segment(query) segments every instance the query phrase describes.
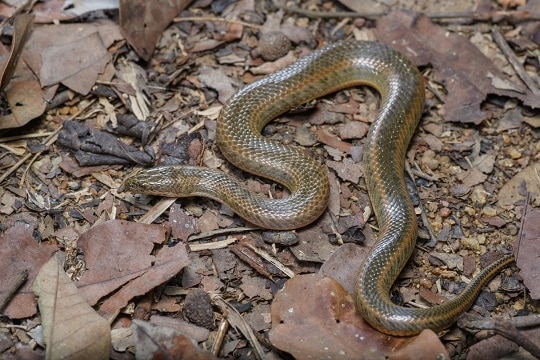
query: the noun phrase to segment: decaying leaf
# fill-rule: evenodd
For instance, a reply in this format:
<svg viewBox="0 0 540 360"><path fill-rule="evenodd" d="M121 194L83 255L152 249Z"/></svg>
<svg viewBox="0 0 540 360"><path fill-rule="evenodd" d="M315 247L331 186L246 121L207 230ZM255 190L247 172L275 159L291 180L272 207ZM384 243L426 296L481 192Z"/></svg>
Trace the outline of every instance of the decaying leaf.
<svg viewBox="0 0 540 360"><path fill-rule="evenodd" d="M34 293L39 297L38 302L41 316L46 347L46 358L51 359L108 359L111 342L110 328L108 322L96 313L93 309L80 294L76 286L65 273L55 257L52 257L40 270L33 284Z"/></svg>
<svg viewBox="0 0 540 360"><path fill-rule="evenodd" d="M87 270L77 285L85 298L93 305L107 295L111 294L100 306L99 312L106 317L110 317L127 304L133 297L142 295L173 277L191 261L188 259L185 245L181 243L168 247L161 247L156 251L154 247L163 243L168 237L169 228L158 225L149 225L117 220L113 220L93 227L79 239L79 246L84 250Z"/></svg>
<svg viewBox="0 0 540 360"><path fill-rule="evenodd" d="M529 165L520 171L507 182L503 185L498 194L498 204L503 207L509 207L515 205L518 201L525 201L526 193L529 192L534 203L540 196L540 183L538 180L538 175L540 172L540 163L534 162Z"/></svg>
<svg viewBox="0 0 540 360"><path fill-rule="evenodd" d="M132 324L132 328L135 339L135 357L138 359L172 359L195 360L213 360L218 358L211 353L203 351L198 347L197 343L177 330L167 326L157 326L141 320L133 320Z"/></svg>
<svg viewBox="0 0 540 360"><path fill-rule="evenodd" d="M34 295L32 292L32 284L39 270L49 259L54 252L59 249L55 246L51 246L43 243L38 244L32 235L34 231L34 227L20 223L6 230L0 237L0 272L2 280L0 283L0 293L5 293L9 290L5 287L13 282L14 278L18 277L21 272L28 271L28 279L17 292L7 306L3 311L4 315L12 319L25 318L35 315L36 310L36 304Z"/></svg>
<svg viewBox="0 0 540 360"><path fill-rule="evenodd" d="M274 346L293 355L297 359L321 359L331 355L339 355L339 359L409 359L436 358L440 353L449 358L443 345L431 330L427 330L418 337L408 338L400 338L388 336L373 329L356 313L354 302L350 295L333 279L319 274L297 276L287 282L282 290L276 294L271 310L272 326L270 340Z"/></svg>
<svg viewBox="0 0 540 360"><path fill-rule="evenodd" d="M487 57L474 45L466 38L458 34L450 32L444 28L435 24L425 15L403 12L392 12L377 21L376 36L378 40L389 45L402 52L418 66L430 64L433 66L433 78L438 82L444 85L449 95L445 98L445 119L449 121L479 124L487 115L479 109L488 94L494 94L519 99L529 106L536 108L540 107L540 99L524 87L515 86L518 91L494 88L491 77L496 77L510 83L509 78Z"/></svg>
<svg viewBox="0 0 540 360"><path fill-rule="evenodd" d="M133 1L120 0L119 5L120 24L124 35L130 44L135 50L144 60L148 61L153 53L158 39L162 34L163 30L167 27L172 20L177 15L193 1L191 0L185 0Z"/></svg>
<svg viewBox="0 0 540 360"><path fill-rule="evenodd" d="M43 86L56 84L60 82L73 90L82 94L87 94L97 79L103 81L111 81L114 72L107 49L115 42L122 39L118 25L110 21L102 20L93 23L50 25L42 26L38 31L34 31L27 42L23 56L25 61L35 74L40 74L40 80Z"/></svg>
<svg viewBox="0 0 540 360"><path fill-rule="evenodd" d="M0 129L6 129L20 127L43 114L46 108L46 103L45 103L39 82L33 79L22 79L11 83L6 90L6 96L10 109L11 113L0 118Z"/></svg>
<svg viewBox="0 0 540 360"><path fill-rule="evenodd" d="M527 206L522 223L520 242L518 248L516 263L520 269L520 274L523 279L524 284L527 286L530 295L532 299L536 300L540 299L540 283L538 280L540 276L540 269L538 265L538 260L540 257L540 247L539 243L540 235L540 211L529 206Z"/></svg>
<svg viewBox="0 0 540 360"><path fill-rule="evenodd" d="M0 92L4 90L11 79L14 73L20 56L24 46L30 34L32 26L33 15L27 14L19 14L14 21L14 30L12 46L9 57L0 70L1 77L0 86Z"/></svg>

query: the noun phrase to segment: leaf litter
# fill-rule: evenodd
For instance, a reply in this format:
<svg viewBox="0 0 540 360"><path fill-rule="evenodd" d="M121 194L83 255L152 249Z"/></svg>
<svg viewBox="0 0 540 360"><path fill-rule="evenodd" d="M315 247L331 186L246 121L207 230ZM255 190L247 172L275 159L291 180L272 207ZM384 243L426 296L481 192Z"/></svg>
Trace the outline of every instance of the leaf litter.
<svg viewBox="0 0 540 360"><path fill-rule="evenodd" d="M14 77L25 72L36 85L33 97L42 105L29 107L39 116L45 111L43 97L50 101L46 126L34 119L43 134L76 117L92 131L105 131L133 145L154 146L157 162L168 145L170 158L225 169L242 179L243 175L222 160L214 145L216 112L238 88L299 58L321 43L349 37L376 39L402 50L423 68L428 90L426 113L408 156L427 224L440 242L423 244L397 282L405 303L435 303L460 291L460 267L469 278L476 270L475 254L487 259L495 252L507 252L521 230L521 246L531 258L518 258L522 278L534 296L534 268L536 228L538 143L535 139L537 99L494 45L495 32L465 23L458 28L421 15L390 11L379 2L374 3L376 24L358 17L353 21L321 20L315 28L310 18L281 11L262 12L248 1L226 6L198 1L185 11L156 16L172 4L132 2L144 13L137 21L152 25L142 37L124 35L139 29L127 2L120 2L120 26L104 17L71 24L45 25L32 33ZM304 348L306 327L341 332L343 343L329 331L322 340L350 354L365 352L346 336L361 334L380 357L400 349L402 358L446 351L453 357L462 356L463 345L473 337L456 327L442 337L446 350L434 334L423 334L411 340L386 338L386 343L356 316L352 301L356 271L375 236L361 170L362 141L377 109L377 97L370 89L350 89L308 107L301 115L288 114L265 129L265 134L281 142L302 144L330 167L332 188L329 212L311 227L297 231L298 244L289 248L279 243L265 244L257 234L228 235L229 227L243 224L228 208L203 199L182 200L166 210L174 201L159 202L148 218L169 225L148 227L132 222L152 206L153 198L135 197L117 192L125 173L118 160L94 163L107 165L87 167L63 147L42 149L30 167L29 188L22 187L22 171L0 177L7 184L0 189L0 241L10 244L21 230L20 223L30 225L24 234L25 249L43 249L43 254L25 260L13 245L0 252L5 267L0 270L16 280L22 271L11 259L29 269L28 278L3 313L31 327L36 305L27 287L53 251L65 251L67 269L82 295L113 323L120 340L113 350L123 355L139 352L132 336L142 331L129 318L148 320L148 313L181 316L196 321L198 300L188 301L198 288L221 294L242 313L236 325L248 340L226 331L222 356L260 356L262 350L248 327L266 336L270 328L269 304L274 296L272 315L271 343L262 342L267 358L278 357L277 347L300 358L322 354L319 346ZM505 270L488 288L497 294L497 310L513 316L536 312L535 307L518 296L522 290L513 270ZM533 68L530 26L507 23L499 29L530 73ZM162 323L150 337L159 347L147 354L200 354L197 346L184 336L165 331ZM281 305L278 292L285 276L260 257L262 253L271 254L293 274L318 272L337 278L340 284L328 277L296 275L282 290L297 297ZM0 168L12 167L18 158L36 147L31 141L8 142L0 151ZM62 11L63 1L45 2L56 19L65 19L94 10L77 3ZM263 36L279 29L292 41L292 48L262 49ZM249 189L276 197L288 195L281 187L249 178ZM141 128L136 140L119 131L115 109L134 118L129 127ZM328 289L338 295L350 315L332 312ZM211 244L190 242L192 235L211 231ZM48 22L41 2L32 7L37 23ZM478 305L496 297L487 292L472 310L486 315L487 310ZM247 238L230 249L211 250L209 246L235 242L243 236ZM220 302L211 319L223 321L225 304ZM103 149L123 147L99 138L93 142ZM535 0L518 9L534 13L540 6ZM176 144L175 138L189 132L198 136ZM332 10L338 2L313 6L322 11ZM477 14L490 13L485 1L478 4ZM298 319L285 312L293 306L301 311ZM273 52L284 56L273 61L262 60ZM469 5L457 3L451 9L469 11ZM432 14L434 9L425 4L417 9ZM488 351L479 345L474 351L483 356ZM189 332L198 343L209 340ZM209 322L203 322L212 333L218 330ZM305 301L306 289L316 292ZM100 97L99 102L86 102L86 98ZM256 249L243 258L244 249ZM10 11L1 3L0 14ZM85 157L91 161L96 153L89 152ZM146 65L136 58L152 59ZM55 144L54 137L41 144ZM139 54L129 52L126 42ZM432 343L434 348L414 345ZM221 17L198 17L202 13ZM178 1L179 9L189 4Z"/></svg>

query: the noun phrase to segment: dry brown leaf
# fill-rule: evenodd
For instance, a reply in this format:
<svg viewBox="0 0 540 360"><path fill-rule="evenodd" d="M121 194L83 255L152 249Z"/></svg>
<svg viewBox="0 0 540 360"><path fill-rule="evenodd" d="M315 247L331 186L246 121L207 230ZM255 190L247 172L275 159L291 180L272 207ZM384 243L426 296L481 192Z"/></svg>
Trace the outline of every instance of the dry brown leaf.
<svg viewBox="0 0 540 360"><path fill-rule="evenodd" d="M0 129L16 128L24 125L30 121L42 115L46 108L46 104L43 98L40 83L33 79L26 79L22 78L10 83L6 90L6 98L8 102L11 113L0 118Z"/></svg>
<svg viewBox="0 0 540 360"><path fill-rule="evenodd" d="M538 175L540 172L540 163L536 162L537 163L532 163L520 171L507 182L503 186L499 191L497 198L498 204L503 207L508 207L514 205L518 202L525 200L526 194L528 191L530 193L534 203L540 196L540 183L538 180Z"/></svg>
<svg viewBox="0 0 540 360"><path fill-rule="evenodd" d="M378 40L389 45L402 52L418 66L430 64L433 66L433 79L445 86L448 94L445 99L445 120L452 121L478 124L485 119L486 114L479 108L489 93L519 99L525 104L534 108L540 107L540 98L532 94L528 89L521 87L516 91L495 88L490 77L495 77L511 83L508 77L497 66L466 38L433 23L427 16L413 13L396 11L384 16L377 22L376 35Z"/></svg>
<svg viewBox="0 0 540 360"><path fill-rule="evenodd" d="M540 234L540 211L527 205L522 224L520 236L520 241L518 249L516 263L520 269L520 274L523 279L523 281L529 290L529 293L532 299L536 300L540 299L540 281L537 280L540 278L540 269L538 265L538 260L540 257L540 248L539 244Z"/></svg>
<svg viewBox="0 0 540 360"><path fill-rule="evenodd" d="M191 0L156 0L152 1L138 0L120 0L119 5L120 25L123 33L129 43L144 60L148 61L153 53L158 39L162 34L163 30L167 27L172 20L177 15L193 1Z"/></svg>
<svg viewBox="0 0 540 360"><path fill-rule="evenodd" d="M84 251L87 269L82 278L77 285L85 298L93 305L107 295L114 293L102 303L99 310L101 314L108 318L121 308L125 306L133 297L142 295L172 278L191 261L188 259L186 249L183 243L168 247L160 247L158 251L154 250L155 245L162 245L168 237L169 228L159 225L149 225L117 220L112 220L92 228L79 239L79 245Z"/></svg>
<svg viewBox="0 0 540 360"><path fill-rule="evenodd" d="M171 228L173 238L182 240L183 242L187 241L188 237L196 233L200 232L196 218L187 214L182 208L180 204L175 203L170 207L169 212L169 218L168 223Z"/></svg>
<svg viewBox="0 0 540 360"><path fill-rule="evenodd" d="M321 267L319 273L323 275L329 276L336 280L349 294L353 294L355 290L357 276L362 263L369 253L370 248L365 246L360 246L350 243L345 243L336 249L329 258Z"/></svg>
<svg viewBox="0 0 540 360"><path fill-rule="evenodd" d="M56 259L56 257L52 257L40 270L33 284L34 293L39 297L38 302L42 321L44 338L46 346L46 358L51 359L108 359L111 343L110 327L107 321L96 313L79 293L77 288L64 271Z"/></svg>
<svg viewBox="0 0 540 360"><path fill-rule="evenodd" d="M127 94L129 101L128 105L129 105L133 113L140 121L144 121L149 116L150 112L148 105L150 102L146 94L148 94L147 83L147 76L145 71L135 63L130 61L122 60L117 65L117 76L128 84L129 84L131 88L135 90L135 94Z"/></svg>
<svg viewBox="0 0 540 360"><path fill-rule="evenodd" d="M375 330L370 326L357 314L353 299L334 279L318 274L296 276L287 282L282 290L277 293L271 309L272 327L269 337L274 346L293 355L297 360L306 359L322 359L329 355L337 356L341 359L421 359L436 358L440 353L449 358L444 347L436 335L429 329L418 337L406 338L391 337Z"/></svg>
<svg viewBox="0 0 540 360"><path fill-rule="evenodd" d="M179 331L173 328L166 326L157 326L141 320L133 320L132 324L132 328L135 339L135 357L138 359L171 359L194 360L211 360L218 359L212 353L203 351L198 346L196 342L184 335Z"/></svg>
<svg viewBox="0 0 540 360"><path fill-rule="evenodd" d="M320 229L330 225L332 221L328 215L323 215L319 221L317 227L309 227L297 230L296 233L299 239L298 244L290 248L293 254L301 261L320 262L326 261L338 247L338 245L332 244L328 241L328 235Z"/></svg>
<svg viewBox="0 0 540 360"><path fill-rule="evenodd" d="M358 184L361 177L364 175L363 166L360 164L355 163L351 158L345 158L340 161L327 160L326 165L334 170L340 179L344 181L349 181L354 184Z"/></svg>
<svg viewBox="0 0 540 360"><path fill-rule="evenodd" d="M217 90L218 94L219 100L222 104L226 104L229 99L237 92L237 85L233 79L225 74L221 68L217 69L209 66L202 67L198 77L201 82L207 87Z"/></svg>
<svg viewBox="0 0 540 360"><path fill-rule="evenodd" d="M37 242L32 235L35 227L26 224L18 223L4 232L0 237L0 272L2 280L0 283L0 293L6 293L8 289L5 287L24 270L28 270L28 279L18 291L3 312L5 316L15 319L29 317L35 314L36 310L36 304L34 295L32 291L32 283L36 276L38 271L49 259L54 252L58 250L57 246L52 246Z"/></svg>
<svg viewBox="0 0 540 360"><path fill-rule="evenodd" d="M14 29L12 45L9 58L6 61L0 70L1 77L0 88L0 92L4 90L14 74L18 61L24 46L31 32L33 21L33 15L27 14L21 14L16 16L14 23Z"/></svg>
<svg viewBox="0 0 540 360"><path fill-rule="evenodd" d="M42 65L40 71L40 81L43 86L47 86L61 83L73 90L83 95L88 93L100 74L104 72L106 66L111 59L98 31L84 37L82 37L70 42L62 42L58 44L54 44L44 50L41 54Z"/></svg>
<svg viewBox="0 0 540 360"><path fill-rule="evenodd" d="M52 25L43 26L32 33L23 54L24 59L33 72L42 76L41 81L43 85L60 82L78 92L84 94L88 93L96 80L110 81L115 72L107 71L110 58L107 50L114 42L122 39L118 25L110 21L102 20L91 23L87 23Z"/></svg>

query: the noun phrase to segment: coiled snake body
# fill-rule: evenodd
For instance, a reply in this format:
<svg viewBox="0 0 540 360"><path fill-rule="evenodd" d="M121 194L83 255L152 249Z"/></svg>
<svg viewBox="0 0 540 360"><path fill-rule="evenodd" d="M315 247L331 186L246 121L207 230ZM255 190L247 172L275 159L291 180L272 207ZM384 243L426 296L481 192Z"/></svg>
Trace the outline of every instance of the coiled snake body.
<svg viewBox="0 0 540 360"><path fill-rule="evenodd" d="M143 170L126 181L126 189L133 192L173 197L200 196L208 197L225 203L239 215L255 225L271 229L294 229L307 225L319 217L326 208L329 195L329 184L325 169L300 149L272 141L260 135L263 127L274 118L292 108L329 93L355 85L370 85L380 92L381 102L379 115L371 127L364 149L365 178L370 198L379 226L379 240L364 263L358 275L356 299L358 312L375 328L385 333L396 335L413 335L426 328L441 330L452 324L458 316L469 308L481 289L494 274L513 260L511 255L504 257L482 271L458 297L442 305L426 309L404 308L391 302L388 294L394 282L409 258L414 248L417 234L417 221L413 206L405 188L404 175L405 154L422 112L424 101L423 80L417 69L401 54L376 42L347 41L326 46L284 69L253 83L237 93L226 106L218 119L216 141L227 159L245 171L270 179L283 185L290 191L290 196L282 199L272 199L251 193L229 176L213 169L185 166L166 166Z"/></svg>

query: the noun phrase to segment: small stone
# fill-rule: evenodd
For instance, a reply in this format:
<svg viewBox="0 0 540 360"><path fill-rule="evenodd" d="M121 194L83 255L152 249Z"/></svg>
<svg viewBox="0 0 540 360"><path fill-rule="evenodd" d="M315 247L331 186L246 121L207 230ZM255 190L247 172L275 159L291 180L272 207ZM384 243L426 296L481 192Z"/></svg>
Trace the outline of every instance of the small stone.
<svg viewBox="0 0 540 360"><path fill-rule="evenodd" d="M507 152L510 157L515 160L520 159L522 155L521 152L514 148L510 148Z"/></svg>
<svg viewBox="0 0 540 360"><path fill-rule="evenodd" d="M214 316L210 296L204 290L196 289L186 296L184 304L184 315L191 323L209 329L214 329Z"/></svg>
<svg viewBox="0 0 540 360"><path fill-rule="evenodd" d="M424 288L429 289L431 289L433 285L431 281L428 280L430 279L423 278L419 281L419 285Z"/></svg>
<svg viewBox="0 0 540 360"><path fill-rule="evenodd" d="M274 61L282 57L288 53L292 47L291 41L283 32L279 31L269 32L270 33L263 34L259 41L258 47L254 50L252 55L255 57L259 56L268 61Z"/></svg>
<svg viewBox="0 0 540 360"><path fill-rule="evenodd" d="M448 207L444 207L439 210L439 216L441 216L441 218L445 218L449 217L452 213L450 209Z"/></svg>
<svg viewBox="0 0 540 360"><path fill-rule="evenodd" d="M482 206L486 204L488 199L488 195L489 195L484 189L482 186L478 186L473 189L473 190L471 194L471 199L473 203L478 204Z"/></svg>
<svg viewBox="0 0 540 360"><path fill-rule="evenodd" d="M480 250L480 245L477 239L473 238L468 238L466 237L461 239L461 243L463 248L477 251Z"/></svg>
<svg viewBox="0 0 540 360"><path fill-rule="evenodd" d="M462 198L466 197L471 191L471 188L467 186L462 184L459 184L452 187L452 191L453 195L457 197Z"/></svg>
<svg viewBox="0 0 540 360"><path fill-rule="evenodd" d="M72 190L76 190L80 189L80 185L81 186L79 182L77 181L69 181L68 183L68 187Z"/></svg>
<svg viewBox="0 0 540 360"><path fill-rule="evenodd" d="M497 210L494 208L490 206L487 206L482 209L482 214L489 217L495 217L497 214Z"/></svg>
<svg viewBox="0 0 540 360"><path fill-rule="evenodd" d="M426 150L423 155L421 160L421 164L427 168L431 170L435 170L439 167L440 163L435 157L436 153L432 150Z"/></svg>

